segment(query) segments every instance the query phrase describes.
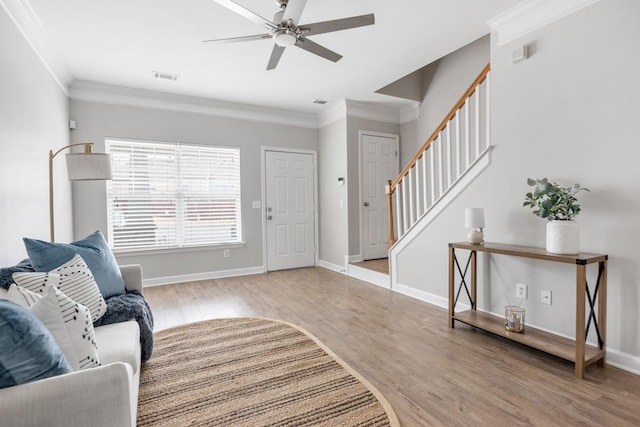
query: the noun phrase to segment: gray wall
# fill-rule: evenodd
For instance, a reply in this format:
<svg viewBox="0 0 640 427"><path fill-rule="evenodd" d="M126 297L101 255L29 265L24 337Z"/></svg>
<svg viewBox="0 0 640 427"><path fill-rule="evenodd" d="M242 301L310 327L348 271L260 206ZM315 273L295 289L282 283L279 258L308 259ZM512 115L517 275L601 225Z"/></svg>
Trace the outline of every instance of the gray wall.
<svg viewBox="0 0 640 427"><path fill-rule="evenodd" d="M607 327L609 352L640 369L640 340L638 307L640 303L640 260L637 249L640 233L637 223L640 216L640 170L637 166L640 148L636 123L639 112L640 86L637 82L640 57L633 54L640 36L640 2L634 0L599 2L504 46L491 45L492 83L492 139L494 148L490 167L423 232L412 249L401 253L397 269L400 283L440 297L447 297L447 242L465 240L464 207L484 207L486 220L485 238L489 241L544 246L546 223L522 207L527 177L546 177L567 185L577 182L592 190L579 196L584 211L579 215L583 251L609 254L608 323ZM527 322L564 334L573 335L575 331L575 273L574 268L535 261L482 255L480 261L483 274L479 307L500 314L503 310L506 294L514 301L516 281L529 284L529 300L524 303L527 310ZM528 43L533 55L521 64L511 64L511 50ZM541 289L553 290L553 306L543 305L539 302ZM589 283L593 285L595 281L592 270Z"/></svg>
<svg viewBox="0 0 640 427"><path fill-rule="evenodd" d="M319 199L319 209L320 260L343 268L348 249L348 191L347 138L347 119L343 118L319 129L318 163ZM338 186L338 177L344 177L347 181L347 185Z"/></svg>
<svg viewBox="0 0 640 427"><path fill-rule="evenodd" d="M230 270L262 266L262 209L252 209L252 201L261 199L261 146L280 147L314 150L318 149L318 131L313 129L202 115L71 100L71 117L77 121L77 130L72 133L72 141L95 141L98 152L104 150L104 140L108 137L143 139L239 147L241 152L242 219L244 247L231 249L229 258L223 258L222 249L200 250L183 249L160 254L138 255L117 255L119 263L139 263L143 265L146 278L153 278ZM73 200L74 204L74 234L77 239L98 229L107 232L105 183L89 188L74 182Z"/></svg>
<svg viewBox="0 0 640 427"><path fill-rule="evenodd" d="M422 84L423 98L419 108L419 119L409 123L403 124L401 138L401 155L402 167L408 163L416 152L420 148L480 72L490 60L490 37L487 35L475 41L424 67L422 74Z"/></svg>
<svg viewBox="0 0 640 427"><path fill-rule="evenodd" d="M400 135L400 125L398 124L375 121L353 116L347 116L347 145L348 179L347 177L349 216L348 224L349 230L349 255L361 255L360 240L360 211L359 198L360 160L360 148L359 131L367 131L384 133L396 135Z"/></svg>
<svg viewBox="0 0 640 427"><path fill-rule="evenodd" d="M48 167L48 153L50 149L56 150L68 144L69 139L68 120L68 101L65 94L45 68L3 8L0 8L0 85L0 239L0 265L4 266L16 263L27 255L21 238L30 237L49 240ZM57 240L66 241L72 237L71 187L67 175L64 152L54 159L56 234Z"/></svg>

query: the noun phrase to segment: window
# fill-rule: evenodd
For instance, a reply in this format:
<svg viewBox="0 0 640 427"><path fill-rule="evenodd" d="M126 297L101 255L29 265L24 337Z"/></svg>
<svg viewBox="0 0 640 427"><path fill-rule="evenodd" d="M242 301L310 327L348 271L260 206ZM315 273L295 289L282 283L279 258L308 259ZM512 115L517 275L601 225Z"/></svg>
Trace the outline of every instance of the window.
<svg viewBox="0 0 640 427"><path fill-rule="evenodd" d="M107 181L107 207L109 243L115 251L151 250L169 248L179 248L241 242L240 150L236 148L217 147L176 143L147 142L107 139L106 151L111 154L113 181Z"/></svg>

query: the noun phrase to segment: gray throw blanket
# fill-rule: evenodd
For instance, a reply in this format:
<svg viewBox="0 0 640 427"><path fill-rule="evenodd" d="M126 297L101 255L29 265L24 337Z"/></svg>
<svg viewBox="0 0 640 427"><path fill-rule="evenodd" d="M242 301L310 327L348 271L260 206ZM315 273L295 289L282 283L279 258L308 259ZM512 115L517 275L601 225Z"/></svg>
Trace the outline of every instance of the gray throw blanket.
<svg viewBox="0 0 640 427"><path fill-rule="evenodd" d="M94 323L94 326L99 326L126 321L134 319L138 322L140 329L141 353L141 358L142 362L147 361L151 356L153 349L153 318L151 310L148 304L142 295L134 290L125 294L113 296L106 300L107 306L107 310L104 316ZM0 287L8 289L13 282L12 274L15 272L34 272L30 259L26 258L14 266L2 268L0 268Z"/></svg>
<svg viewBox="0 0 640 427"><path fill-rule="evenodd" d="M9 289L10 285L14 282L12 276L13 272L33 272L35 271L31 263L29 257L19 262L17 265L13 266L0 268L0 287L7 289Z"/></svg>
<svg viewBox="0 0 640 427"><path fill-rule="evenodd" d="M138 323L140 328L141 356L141 361L145 362L151 357L153 349L153 316L150 308L144 297L138 291L130 291L125 294L112 296L106 299L107 309L106 313L94 323L96 327L135 319Z"/></svg>

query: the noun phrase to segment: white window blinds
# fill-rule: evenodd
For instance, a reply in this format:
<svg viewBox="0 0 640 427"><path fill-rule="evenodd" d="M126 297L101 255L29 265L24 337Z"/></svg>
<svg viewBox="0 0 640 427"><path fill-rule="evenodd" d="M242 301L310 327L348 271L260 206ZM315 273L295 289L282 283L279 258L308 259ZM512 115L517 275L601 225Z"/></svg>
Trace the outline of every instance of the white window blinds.
<svg viewBox="0 0 640 427"><path fill-rule="evenodd" d="M107 204L109 243L115 251L128 251L188 247L241 242L241 224L240 149L173 143L145 142L108 139L106 143L106 151L111 154L113 181L107 181Z"/></svg>

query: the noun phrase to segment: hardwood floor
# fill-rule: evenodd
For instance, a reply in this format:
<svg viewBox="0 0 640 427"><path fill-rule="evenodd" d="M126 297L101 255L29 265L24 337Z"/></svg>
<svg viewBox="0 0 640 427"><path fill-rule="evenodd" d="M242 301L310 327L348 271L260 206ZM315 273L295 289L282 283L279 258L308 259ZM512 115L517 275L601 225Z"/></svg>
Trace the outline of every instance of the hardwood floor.
<svg viewBox="0 0 640 427"><path fill-rule="evenodd" d="M450 426L503 426L510 425L571 426L576 425L611 426L640 425L640 377L610 366L599 368L594 365L587 368L584 381L574 378L573 364L458 323L454 329L448 329L446 310L322 268L308 268L257 275L146 288L144 292L153 310L157 330L185 323L220 317L263 317L284 320L301 326L313 334L382 392L392 405L403 426L445 425Z"/></svg>
<svg viewBox="0 0 640 427"><path fill-rule="evenodd" d="M389 275L389 263L388 258L384 258L380 259L377 259L354 263L352 265L385 274Z"/></svg>

